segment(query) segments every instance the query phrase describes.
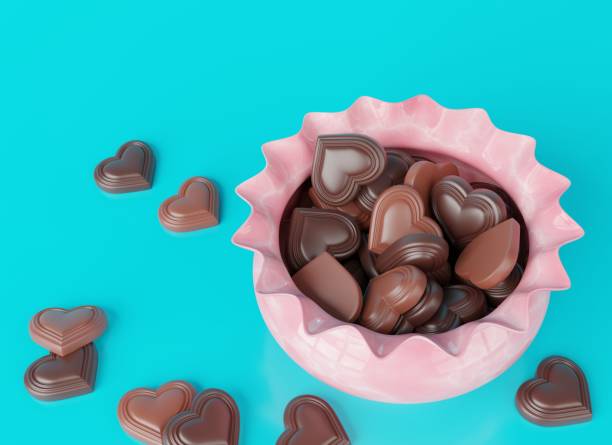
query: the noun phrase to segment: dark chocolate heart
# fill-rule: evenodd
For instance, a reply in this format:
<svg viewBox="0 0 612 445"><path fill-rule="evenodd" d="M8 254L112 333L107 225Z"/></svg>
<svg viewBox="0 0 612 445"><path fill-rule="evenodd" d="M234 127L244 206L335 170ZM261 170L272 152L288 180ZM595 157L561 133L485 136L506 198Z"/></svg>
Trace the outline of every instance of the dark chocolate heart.
<svg viewBox="0 0 612 445"><path fill-rule="evenodd" d="M284 416L285 430L278 440L276 445L350 445L350 440L333 409L327 402L315 396L305 395L293 399L286 407Z"/></svg>
<svg viewBox="0 0 612 445"><path fill-rule="evenodd" d="M217 225L219 221L219 198L217 189L212 182L205 178L201 177L193 177L182 184L178 194L165 200L160 207L158 214L161 224L169 230L177 232L183 232L196 230L211 227Z"/></svg>
<svg viewBox="0 0 612 445"><path fill-rule="evenodd" d="M541 425L548 426L564 425L588 421L592 418L592 412L587 381L584 374L577 364L566 358L558 356L553 356L542 361L538 367L535 379L529 380L522 384L519 388L516 395L516 405L521 415L531 422Z"/></svg>
<svg viewBox="0 0 612 445"><path fill-rule="evenodd" d="M293 269L298 270L307 263L326 250L339 260L346 259L355 253L359 247L361 239L360 231L355 220L345 213L335 210L295 208L292 215L288 243L288 259Z"/></svg>
<svg viewBox="0 0 612 445"><path fill-rule="evenodd" d="M419 195L416 190L409 186L403 185L396 185L386 190L379 198L372 213L369 234L369 247L372 252L380 254L391 244L403 236L414 233L428 233L443 237L442 231L436 222L431 218L424 216L424 206Z"/></svg>
<svg viewBox="0 0 612 445"><path fill-rule="evenodd" d="M460 326L461 322L458 316L454 312L450 311L444 300L432 318L420 326L416 328L416 331L423 334L434 334L446 332Z"/></svg>
<svg viewBox="0 0 612 445"><path fill-rule="evenodd" d="M361 185L367 184L377 179L383 172L386 162L386 154L383 148L375 141L367 136L354 134L318 136L312 172L312 184L320 199L331 206L339 206L351 202L357 194Z"/></svg>
<svg viewBox="0 0 612 445"><path fill-rule="evenodd" d="M506 205L500 196L492 190L484 189L472 189L471 185L459 176L448 176L435 184L431 193L431 201L434 214L455 246L462 247L466 245L479 234L484 232L506 219L507 215Z"/></svg>
<svg viewBox="0 0 612 445"><path fill-rule="evenodd" d="M444 298L444 292L441 286L435 281L430 279L427 283L427 286L422 297L415 306L401 316L400 321L407 323L414 327L418 327L422 325L432 318L436 314L442 303Z"/></svg>
<svg viewBox="0 0 612 445"><path fill-rule="evenodd" d="M94 173L94 178L99 187L110 193L120 193L144 190L151 187L154 167L154 159L153 154L149 146L143 142L139 141L130 141L120 147L116 155L100 162L97 166Z"/></svg>
<svg viewBox="0 0 612 445"><path fill-rule="evenodd" d="M193 400L191 408L174 416L167 424L163 431L163 445L215 445L219 444L230 445L238 445L240 427L239 422L239 409L231 396L223 391L216 389L210 389L201 393Z"/></svg>
<svg viewBox="0 0 612 445"><path fill-rule="evenodd" d="M401 265L414 265L426 273L432 272L442 267L446 263L449 253L448 243L442 238L428 233L414 233L402 237L394 242L379 255L376 260L376 268L381 273Z"/></svg>
<svg viewBox="0 0 612 445"><path fill-rule="evenodd" d="M464 323L470 322L480 318L486 314L487 308L486 300L482 291L469 285L463 285L462 284L449 286L444 289L444 300L450 311L454 312L460 319Z"/></svg>

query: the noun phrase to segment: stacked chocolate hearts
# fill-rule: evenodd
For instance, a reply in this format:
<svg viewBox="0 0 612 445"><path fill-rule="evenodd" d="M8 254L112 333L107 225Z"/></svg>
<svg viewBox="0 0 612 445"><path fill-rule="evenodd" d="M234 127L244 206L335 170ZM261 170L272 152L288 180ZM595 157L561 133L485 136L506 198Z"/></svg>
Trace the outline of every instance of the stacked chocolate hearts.
<svg viewBox="0 0 612 445"><path fill-rule="evenodd" d="M528 254L528 239L523 218L510 196L495 184L482 182L471 184L460 175L460 169L452 162L433 162L411 155L407 149L385 148L364 134L320 135L317 141L311 178L299 189L289 203L281 222L280 240L285 262L297 287L331 315L344 322L355 322L379 333L390 334L420 333L429 334L444 332L484 316L511 294L520 281Z"/></svg>

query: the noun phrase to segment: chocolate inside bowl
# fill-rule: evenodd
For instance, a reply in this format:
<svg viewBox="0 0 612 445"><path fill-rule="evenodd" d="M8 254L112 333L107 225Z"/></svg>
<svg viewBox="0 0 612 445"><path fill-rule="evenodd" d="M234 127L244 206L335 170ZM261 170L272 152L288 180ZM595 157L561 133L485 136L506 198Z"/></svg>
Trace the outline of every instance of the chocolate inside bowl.
<svg viewBox="0 0 612 445"><path fill-rule="evenodd" d="M280 223L280 246L283 260L297 287L333 317L344 322L357 323L378 333L396 335L413 333L430 334L445 332L485 316L502 303L519 284L529 256L529 243L526 225L520 211L511 196L491 178L471 166L454 159L415 149L400 147L383 148L375 140L363 135L321 135L317 142L312 175L295 192L288 202Z"/></svg>

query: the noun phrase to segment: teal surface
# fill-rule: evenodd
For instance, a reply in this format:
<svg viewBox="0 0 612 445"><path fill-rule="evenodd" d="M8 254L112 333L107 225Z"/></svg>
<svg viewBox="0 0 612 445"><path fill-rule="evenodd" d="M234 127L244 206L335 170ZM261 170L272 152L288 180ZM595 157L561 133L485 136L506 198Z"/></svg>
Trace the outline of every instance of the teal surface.
<svg viewBox="0 0 612 445"><path fill-rule="evenodd" d="M0 329L3 444L130 444L115 418L118 400L125 391L183 377L199 388L221 387L234 395L241 409L241 444L272 444L281 432L284 405L297 394L315 393L331 401L356 445L606 443L612 421L609 295L610 259L610 167L612 163L610 6L608 2L481 1L452 2L265 2L39 1L2 2L0 6L0 121L1 185L0 295L4 309ZM353 398L315 380L285 355L267 331L254 300L251 278L251 254L231 245L230 237L248 214L248 207L233 192L234 187L263 168L262 143L296 133L306 111L341 111L363 94L394 102L423 92L448 107L485 107L498 127L535 136L539 161L573 180L561 204L585 229L586 237L561 251L573 285L571 290L555 293L540 333L522 358L506 373L480 389L446 402L409 406L394 406ZM56 403L42 403L30 398L21 381L28 365L46 352L28 338L28 319L43 307L100 304L109 314L109 329L98 342L100 365L95 393ZM550 354L564 354L581 364L589 380L595 416L590 424L544 429L524 421L514 408L513 396L520 383L532 376L539 361ZM181 237L163 231L156 217L158 205L192 175L206 175L220 186L223 224L215 228ZM122 142L136 137L152 143L157 159L156 183L150 191L115 197L100 192L91 175L97 162L113 153Z"/></svg>

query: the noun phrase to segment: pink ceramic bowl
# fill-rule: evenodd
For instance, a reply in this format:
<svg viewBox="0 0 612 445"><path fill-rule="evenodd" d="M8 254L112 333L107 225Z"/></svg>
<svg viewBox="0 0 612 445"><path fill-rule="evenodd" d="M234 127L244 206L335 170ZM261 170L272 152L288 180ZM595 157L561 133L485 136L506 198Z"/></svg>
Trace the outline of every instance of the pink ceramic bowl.
<svg viewBox="0 0 612 445"><path fill-rule="evenodd" d="M495 378L516 361L533 339L540 327L549 302L550 291L569 288L570 282L557 254L561 245L581 237L584 231L560 208L559 199L570 184L566 178L542 166L534 157L535 142L533 138L496 129L483 109L449 110L426 96L418 96L399 103L389 103L366 97L359 98L347 111L332 113L308 113L299 134L265 144L262 149L268 165L263 171L237 187L237 193L250 204L253 212L233 237L234 243L254 252L254 287L260 309L270 331L282 348L304 369L319 379L345 392L368 399L396 403L421 403L453 397L472 390ZM281 258L279 248L279 222L290 197L311 173L315 143L318 135L333 133L364 133L374 138L385 147L404 147L433 159L455 159L462 175L471 181L493 181L509 192L522 212L529 230L530 252L525 273L517 289L493 312L484 318L443 334L429 335L412 334L393 336L378 334L357 325L340 322L326 313L296 288Z"/></svg>

